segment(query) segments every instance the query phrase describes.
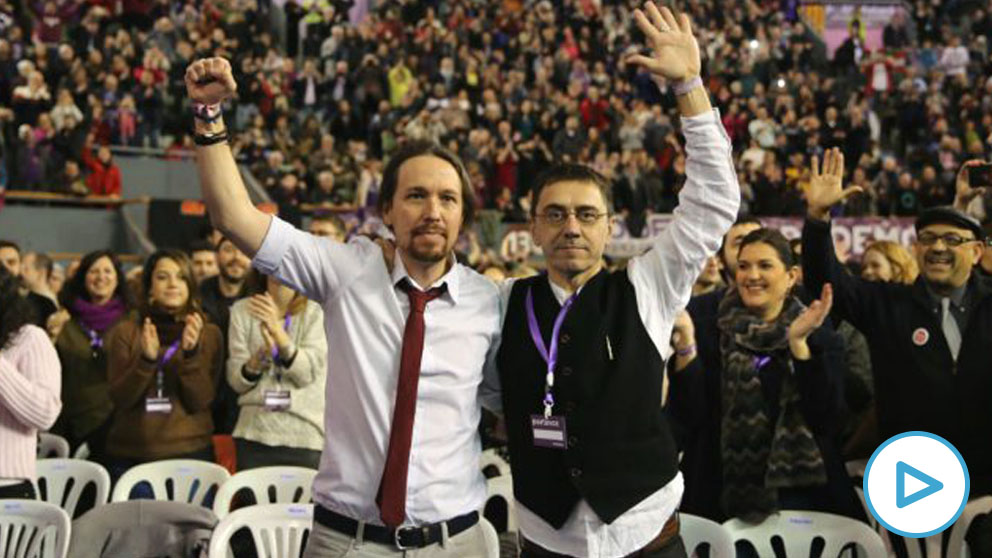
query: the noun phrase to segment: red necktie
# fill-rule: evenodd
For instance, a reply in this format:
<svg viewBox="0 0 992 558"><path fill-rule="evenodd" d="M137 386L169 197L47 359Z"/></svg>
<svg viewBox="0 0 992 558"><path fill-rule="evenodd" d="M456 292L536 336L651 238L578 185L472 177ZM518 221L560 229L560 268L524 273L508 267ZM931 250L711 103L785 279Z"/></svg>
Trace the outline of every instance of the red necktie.
<svg viewBox="0 0 992 558"><path fill-rule="evenodd" d="M413 287L407 280L400 285L406 291L410 301L410 308L404 332L399 376L387 458L376 501L379 506L381 519L388 526L395 527L401 525L405 517L405 505L409 460L424 339L424 313L427 303L443 294L445 285L424 292Z"/></svg>

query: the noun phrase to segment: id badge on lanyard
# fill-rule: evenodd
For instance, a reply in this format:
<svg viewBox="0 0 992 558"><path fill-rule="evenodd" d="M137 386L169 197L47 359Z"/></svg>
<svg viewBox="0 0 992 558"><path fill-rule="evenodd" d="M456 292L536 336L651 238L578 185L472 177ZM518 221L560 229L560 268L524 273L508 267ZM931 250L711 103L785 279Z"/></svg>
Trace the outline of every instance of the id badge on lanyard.
<svg viewBox="0 0 992 558"><path fill-rule="evenodd" d="M550 347L546 346L539 327L534 308L532 292L528 289L525 302L529 331L537 349L547 364L545 379L545 393L542 402L544 409L544 413L531 415L531 423L534 446L553 449L567 449L567 438L566 421L564 416L553 414L554 402L553 390L554 382L554 372L558 358L560 331L565 318L578 294L574 294L565 301L557 315L553 326Z"/></svg>
<svg viewBox="0 0 992 558"><path fill-rule="evenodd" d="M281 379L282 374L279 363L278 354L278 348L272 347L272 356L273 362L272 371L276 378L276 388L263 390L263 403L266 411L275 412L283 412L288 410L291 405L291 392L282 388ZM284 330L288 333L291 322L291 315L287 313L284 323Z"/></svg>
<svg viewBox="0 0 992 558"><path fill-rule="evenodd" d="M173 405L170 399L164 395L164 367L174 356L179 348L180 341L178 340L171 344L167 349L159 363L156 375L156 395L153 397L147 397L145 401L145 412L152 414L162 414L166 415L171 413L173 409Z"/></svg>
<svg viewBox="0 0 992 558"><path fill-rule="evenodd" d="M103 340L97 331L87 328L86 331L90 339L91 358L97 359L103 351L104 345Z"/></svg>

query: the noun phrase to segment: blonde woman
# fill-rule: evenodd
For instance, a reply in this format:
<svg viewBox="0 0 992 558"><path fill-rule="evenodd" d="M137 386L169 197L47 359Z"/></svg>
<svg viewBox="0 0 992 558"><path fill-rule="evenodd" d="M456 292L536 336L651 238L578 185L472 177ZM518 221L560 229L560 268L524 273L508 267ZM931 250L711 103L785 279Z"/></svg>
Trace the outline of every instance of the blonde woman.
<svg viewBox="0 0 992 558"><path fill-rule="evenodd" d="M319 305L271 277L265 277L265 292L237 301L231 309L229 332L230 356L227 365L227 381L238 395L239 415L233 434L236 446L238 470L275 465L295 465L317 469L324 438L323 421L327 350L323 311Z"/></svg>
<svg viewBox="0 0 992 558"><path fill-rule="evenodd" d="M906 284L914 283L919 273L917 262L907 249L897 243L889 241L875 241L866 248L862 258L862 277L867 280L872 281L892 282Z"/></svg>

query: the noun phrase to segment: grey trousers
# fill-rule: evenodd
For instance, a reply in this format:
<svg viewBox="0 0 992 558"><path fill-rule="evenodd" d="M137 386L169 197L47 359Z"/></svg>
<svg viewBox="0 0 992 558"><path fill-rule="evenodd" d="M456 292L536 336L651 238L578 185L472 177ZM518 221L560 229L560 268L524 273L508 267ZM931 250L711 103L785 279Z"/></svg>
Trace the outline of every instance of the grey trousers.
<svg viewBox="0 0 992 558"><path fill-rule="evenodd" d="M480 523L450 538L446 534L441 542L419 549L399 550L392 546L362 540L360 531L355 538L330 529L314 521L303 558L479 558L500 558L488 553L483 527Z"/></svg>

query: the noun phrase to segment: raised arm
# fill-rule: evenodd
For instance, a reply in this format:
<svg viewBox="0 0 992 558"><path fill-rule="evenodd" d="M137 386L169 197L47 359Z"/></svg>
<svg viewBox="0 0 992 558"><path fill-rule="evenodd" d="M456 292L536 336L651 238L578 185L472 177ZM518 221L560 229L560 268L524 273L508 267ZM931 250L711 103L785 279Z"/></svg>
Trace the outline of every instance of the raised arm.
<svg viewBox="0 0 992 558"><path fill-rule="evenodd" d="M185 79L188 94L194 105L194 129L197 141L196 159L203 195L212 223L228 237L245 253L253 257L261 246L272 218L254 207L250 200L227 141L218 141L227 134L220 107L221 103L235 95L237 87L229 61L222 58L209 58L196 61L187 68ZM210 145L200 144L215 142Z"/></svg>
<svg viewBox="0 0 992 558"><path fill-rule="evenodd" d="M652 47L653 56L633 55L626 59L649 70L657 82L663 80L674 87L687 144L686 183L679 195L679 204L674 213L674 219L656 240L648 253L632 262L630 279L644 289L638 292L652 292L657 303L665 323L670 323L689 300L693 283L705 264L707 258L718 250L723 236L736 218L740 203L740 190L731 157L731 143L700 79L700 61L699 50L688 16L682 13L677 19L669 9L648 5L646 12L635 11L636 21ZM669 332L661 332L662 340L667 344Z"/></svg>
<svg viewBox="0 0 992 558"><path fill-rule="evenodd" d="M832 238L830 222L830 211L833 206L862 191L861 187L853 186L845 190L842 183L844 158L840 150L835 148L826 151L821 169L817 157L813 157L811 178L805 189L807 201L807 217L802 234L802 262L805 285L810 292L820 292L827 283L832 285L835 311L839 317L846 319L860 331L868 331L868 320L875 314L870 308L879 301L879 295L884 286L880 283L870 283L851 275L837 259Z"/></svg>

